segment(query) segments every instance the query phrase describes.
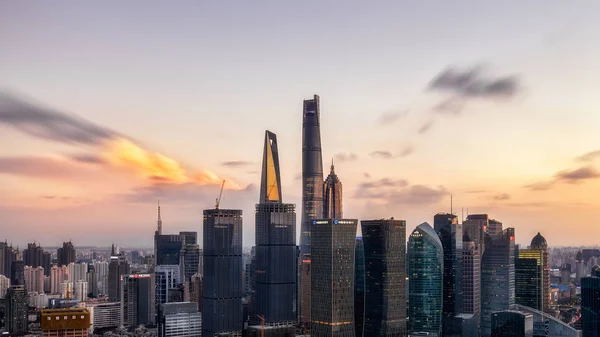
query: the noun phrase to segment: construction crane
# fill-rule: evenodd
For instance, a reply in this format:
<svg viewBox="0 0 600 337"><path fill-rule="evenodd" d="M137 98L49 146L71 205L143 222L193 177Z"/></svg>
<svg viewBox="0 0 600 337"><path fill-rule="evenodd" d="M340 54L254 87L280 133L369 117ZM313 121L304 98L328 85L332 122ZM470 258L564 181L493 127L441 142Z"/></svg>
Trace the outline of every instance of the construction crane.
<svg viewBox="0 0 600 337"><path fill-rule="evenodd" d="M223 180L222 183L220 190L220 192L218 198L216 198L216 204L215 209L219 210L219 207L222 195L225 182L225 180Z"/></svg>
<svg viewBox="0 0 600 337"><path fill-rule="evenodd" d="M265 320L264 316L258 315L257 316L261 321L261 337L264 337L264 330Z"/></svg>

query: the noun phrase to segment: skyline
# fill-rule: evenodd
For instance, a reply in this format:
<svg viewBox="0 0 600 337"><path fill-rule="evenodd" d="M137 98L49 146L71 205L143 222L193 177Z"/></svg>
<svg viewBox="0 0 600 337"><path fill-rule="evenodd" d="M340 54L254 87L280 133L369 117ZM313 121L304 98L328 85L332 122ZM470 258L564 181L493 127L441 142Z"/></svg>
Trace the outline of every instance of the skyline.
<svg viewBox="0 0 600 337"><path fill-rule="evenodd" d="M344 185L344 217L364 220L393 217L406 220L408 234L421 222L432 223L435 213L450 211L450 194L454 195L454 212L486 213L515 229L517 243L525 245L540 231L552 246L594 243L595 220L600 214L600 203L594 199L600 176L594 162L600 157L599 113L594 90L600 83L599 48L589 44L600 27L593 17L595 3L586 12L560 3L545 4L543 12L533 3L508 2L502 5L457 3L434 10L427 5L386 3L375 8L354 3L338 11L331 4L273 4L266 2L229 8L226 4L196 4L188 1L175 8L156 2L143 8L130 4L69 4L59 1L50 5L36 1L0 3L0 46L7 46L0 56L0 142L13 145L0 147L0 210L3 220L3 237L23 247L34 241L53 246L70 239L77 245L141 242L150 248L156 223L156 200L161 199L164 233L192 230L202 234L202 210L213 208L222 178L226 180L222 208L244 210L244 247L254 245L254 207L259 196L262 143L266 129L278 134L281 185L286 201L301 208L301 159L302 101L318 94L321 100L321 138L324 164L334 158L336 171ZM475 15L491 24L482 26L471 17ZM167 25L154 26L154 19L164 19ZM511 28L500 24L510 16Z"/></svg>

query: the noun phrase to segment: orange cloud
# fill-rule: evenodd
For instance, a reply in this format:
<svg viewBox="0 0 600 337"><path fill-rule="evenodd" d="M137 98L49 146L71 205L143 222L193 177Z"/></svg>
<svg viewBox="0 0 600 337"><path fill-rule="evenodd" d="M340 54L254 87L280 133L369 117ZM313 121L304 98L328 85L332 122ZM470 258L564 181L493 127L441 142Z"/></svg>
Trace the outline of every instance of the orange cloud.
<svg viewBox="0 0 600 337"><path fill-rule="evenodd" d="M103 156L108 163L116 167L122 168L130 171L136 173L143 178L163 183L174 184L180 184L193 182L201 185L220 184L224 179L211 171L206 170L190 175L179 162L162 154L149 151L127 139L119 137L107 141L103 152ZM234 182L228 180L226 184L227 188L241 188Z"/></svg>

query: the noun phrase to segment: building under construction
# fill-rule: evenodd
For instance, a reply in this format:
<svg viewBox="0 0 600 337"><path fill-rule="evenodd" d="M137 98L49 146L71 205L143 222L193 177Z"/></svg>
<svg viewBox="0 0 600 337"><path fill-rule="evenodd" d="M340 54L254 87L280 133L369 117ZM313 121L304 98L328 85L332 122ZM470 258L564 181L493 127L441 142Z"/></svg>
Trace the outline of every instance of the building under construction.
<svg viewBox="0 0 600 337"><path fill-rule="evenodd" d="M89 337L88 331L90 327L90 312L85 308L66 308L64 309L50 309L42 310L40 318L41 328L44 337Z"/></svg>

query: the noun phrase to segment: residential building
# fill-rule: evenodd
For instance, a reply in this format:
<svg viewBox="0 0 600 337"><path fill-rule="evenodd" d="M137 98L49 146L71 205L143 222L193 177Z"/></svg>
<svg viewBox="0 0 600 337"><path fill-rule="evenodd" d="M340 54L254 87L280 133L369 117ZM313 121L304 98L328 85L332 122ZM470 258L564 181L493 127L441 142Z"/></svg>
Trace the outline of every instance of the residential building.
<svg viewBox="0 0 600 337"><path fill-rule="evenodd" d="M192 337L201 336L202 332L202 314L196 310L197 308L196 303L186 302L179 303L165 303L160 305L158 324L158 337Z"/></svg>

